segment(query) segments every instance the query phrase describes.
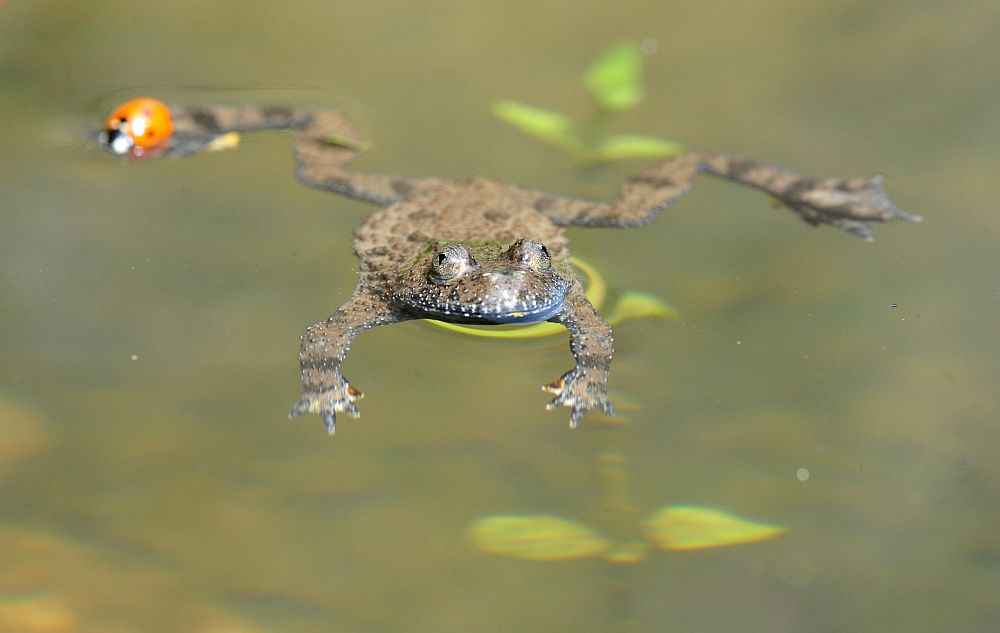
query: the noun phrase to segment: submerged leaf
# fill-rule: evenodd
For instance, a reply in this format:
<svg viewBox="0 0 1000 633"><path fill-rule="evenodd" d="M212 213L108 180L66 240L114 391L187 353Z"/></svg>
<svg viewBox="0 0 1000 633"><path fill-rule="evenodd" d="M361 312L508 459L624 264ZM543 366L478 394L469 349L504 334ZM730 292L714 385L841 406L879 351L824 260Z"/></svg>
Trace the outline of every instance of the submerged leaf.
<svg viewBox="0 0 1000 633"><path fill-rule="evenodd" d="M372 147L369 142L352 139L344 135L335 133L329 133L320 140L326 144L344 147L350 149L356 150L360 152L366 152Z"/></svg>
<svg viewBox="0 0 1000 633"><path fill-rule="evenodd" d="M651 318L655 318L678 321L680 316L676 309L654 295L636 291L626 291L620 297L607 319L609 323L616 324L624 321Z"/></svg>
<svg viewBox="0 0 1000 633"><path fill-rule="evenodd" d="M580 143L576 137L573 128L573 121L567 116L561 113L528 105L514 101L502 101L494 104L493 108L495 115L509 124L524 132L559 148L569 151L577 151Z"/></svg>
<svg viewBox="0 0 1000 633"><path fill-rule="evenodd" d="M726 546L763 541L785 533L786 528L747 520L722 510L699 506L678 505L664 507L649 517L644 523L644 531L647 538L661 548L671 550L691 550Z"/></svg>
<svg viewBox="0 0 1000 633"><path fill-rule="evenodd" d="M607 161L637 159L664 158L675 156L684 153L685 149L680 143L649 136L630 134L618 134L605 137L592 151L593 160L600 161Z"/></svg>
<svg viewBox="0 0 1000 633"><path fill-rule="evenodd" d="M546 561L565 560L590 557L602 554L609 548L609 541L588 526L555 516L543 515L495 515L478 519L470 528L470 537L478 550L525 560Z"/></svg>
<svg viewBox="0 0 1000 633"><path fill-rule="evenodd" d="M635 44L625 42L610 48L588 68L583 78L583 84L604 111L617 112L632 108L643 99L643 91L641 83L642 53Z"/></svg>

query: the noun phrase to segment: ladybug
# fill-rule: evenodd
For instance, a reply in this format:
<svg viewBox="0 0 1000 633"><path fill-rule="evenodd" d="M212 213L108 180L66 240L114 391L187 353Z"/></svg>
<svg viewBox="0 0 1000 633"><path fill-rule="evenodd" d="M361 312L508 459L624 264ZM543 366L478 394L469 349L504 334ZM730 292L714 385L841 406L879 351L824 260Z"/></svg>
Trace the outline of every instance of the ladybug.
<svg viewBox="0 0 1000 633"><path fill-rule="evenodd" d="M121 155L129 154L137 158L166 142L173 132L173 125L169 108L160 101L150 98L137 98L121 105L107 118L101 137L101 144L112 152Z"/></svg>

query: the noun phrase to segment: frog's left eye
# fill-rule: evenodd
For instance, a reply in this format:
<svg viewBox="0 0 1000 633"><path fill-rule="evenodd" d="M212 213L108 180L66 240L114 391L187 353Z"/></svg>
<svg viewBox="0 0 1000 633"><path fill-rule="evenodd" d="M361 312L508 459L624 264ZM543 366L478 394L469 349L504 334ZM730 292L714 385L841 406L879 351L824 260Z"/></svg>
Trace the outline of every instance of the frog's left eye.
<svg viewBox="0 0 1000 633"><path fill-rule="evenodd" d="M451 243L444 247L434 255L428 277L432 283L442 284L456 279L467 273L471 269L475 267L476 263L470 252L464 245L457 243Z"/></svg>
<svg viewBox="0 0 1000 633"><path fill-rule="evenodd" d="M548 271L551 267L551 256L546 246L539 242L527 239L519 239L510 247L509 252L513 260L519 262L521 265L536 271Z"/></svg>

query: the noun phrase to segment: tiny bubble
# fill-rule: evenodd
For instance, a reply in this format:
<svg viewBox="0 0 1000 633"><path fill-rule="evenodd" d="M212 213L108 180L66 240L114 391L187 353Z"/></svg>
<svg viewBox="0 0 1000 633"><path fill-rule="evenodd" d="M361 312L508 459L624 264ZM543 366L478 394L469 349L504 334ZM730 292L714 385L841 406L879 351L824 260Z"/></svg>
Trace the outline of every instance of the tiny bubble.
<svg viewBox="0 0 1000 633"><path fill-rule="evenodd" d="M804 482L808 480L810 476L809 470L805 468L799 468L796 472L796 477L800 482Z"/></svg>
<svg viewBox="0 0 1000 633"><path fill-rule="evenodd" d="M131 360L136 361L140 358L139 357L137 354L132 354L130 357Z"/></svg>
<svg viewBox="0 0 1000 633"><path fill-rule="evenodd" d="M894 303L893 303L889 305L889 307L894 309L899 307L898 304Z"/></svg>
<svg viewBox="0 0 1000 633"><path fill-rule="evenodd" d="M639 45L641 52L645 55L650 56L655 54L658 50L658 43L656 39L651 37L647 37L642 40Z"/></svg>
<svg viewBox="0 0 1000 633"><path fill-rule="evenodd" d="M738 340L736 341L736 345L742 345L742 341Z"/></svg>

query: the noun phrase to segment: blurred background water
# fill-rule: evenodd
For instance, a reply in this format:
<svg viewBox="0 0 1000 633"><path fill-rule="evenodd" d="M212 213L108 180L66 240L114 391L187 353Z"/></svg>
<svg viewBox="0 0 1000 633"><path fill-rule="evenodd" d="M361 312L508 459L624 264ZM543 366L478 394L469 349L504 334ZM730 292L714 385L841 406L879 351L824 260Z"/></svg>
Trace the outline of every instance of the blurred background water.
<svg viewBox="0 0 1000 633"><path fill-rule="evenodd" d="M1000 217L996 212L1000 125L1000 4L986 0L956 3L765 0L758 2L244 2L132 4L96 0L0 3L0 631L768 631L996 631L1000 625L1000 427L996 384L1000 371ZM357 340L344 371L366 394L360 420L344 419L331 440L317 418L284 419L298 393L297 336L347 298L356 278L349 237L368 207L298 185L292 177L288 134L247 135L240 149L186 160L125 164L95 151L87 139L115 103L143 93L182 103L265 100L345 108L376 143L358 167L410 175L486 176L551 191L606 198L639 164L620 164L582 176L561 156L494 120L489 105L505 97L585 115L578 75L599 52L620 40L642 41L646 50L647 101L620 119L620 129L676 138L696 150L734 151L816 175L885 174L892 199L926 223L878 227L874 244L799 223L754 192L706 179L681 203L641 230L570 230L575 253L600 269L616 292L636 287L665 297L683 313L682 323L630 322L617 327L613 397L636 404L613 439L627 460L641 514L671 502L713 505L786 526L789 534L765 543L691 553L657 553L640 565L618 568L598 560L536 563L492 557L471 547L465 530L478 516L541 512L601 523L595 457L610 440L594 415L570 433L565 412L546 412L540 386L572 366L565 341L482 341L409 323L368 332Z"/></svg>

